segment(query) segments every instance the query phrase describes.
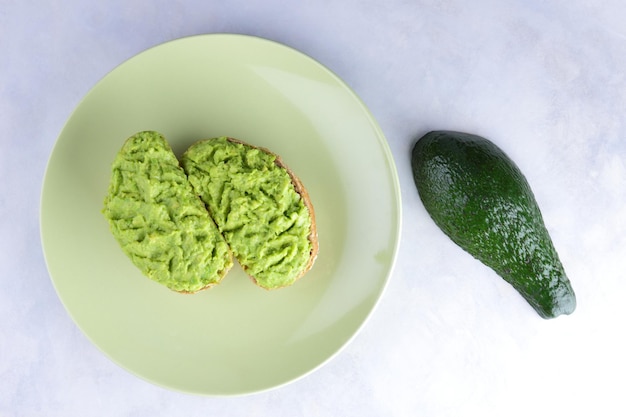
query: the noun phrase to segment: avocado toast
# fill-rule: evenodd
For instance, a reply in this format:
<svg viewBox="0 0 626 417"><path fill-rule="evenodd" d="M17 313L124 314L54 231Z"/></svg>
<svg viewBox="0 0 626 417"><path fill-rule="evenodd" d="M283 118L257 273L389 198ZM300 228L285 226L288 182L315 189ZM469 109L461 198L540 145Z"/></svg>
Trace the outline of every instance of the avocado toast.
<svg viewBox="0 0 626 417"><path fill-rule="evenodd" d="M109 223L111 232L129 258L147 277L177 292L194 293L219 283L233 264L232 253L203 204L194 191L178 161L164 137L157 132L143 131L130 137L118 153L111 167L111 179L104 203L103 213Z"/></svg>
<svg viewBox="0 0 626 417"><path fill-rule="evenodd" d="M318 252L317 234L313 207L302 183L277 155L265 149L247 144L232 138L221 137L197 141L182 156L181 163L194 189L206 205L211 215L239 263L256 284L265 289L281 288L292 284L312 267Z"/></svg>

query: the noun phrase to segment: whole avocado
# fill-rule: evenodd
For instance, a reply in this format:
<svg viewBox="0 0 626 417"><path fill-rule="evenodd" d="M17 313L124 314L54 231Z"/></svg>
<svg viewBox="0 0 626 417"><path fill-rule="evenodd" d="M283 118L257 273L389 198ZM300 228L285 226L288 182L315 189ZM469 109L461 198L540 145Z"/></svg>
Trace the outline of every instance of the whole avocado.
<svg viewBox="0 0 626 417"><path fill-rule="evenodd" d="M547 319L574 312L576 305L576 297L546 228L540 211L528 182L517 166L504 152L488 139L472 134L449 131L432 131L420 138L413 148L411 158L413 175L420 198L429 214L442 231L463 249L492 269L519 292L537 312L542 317Z"/></svg>

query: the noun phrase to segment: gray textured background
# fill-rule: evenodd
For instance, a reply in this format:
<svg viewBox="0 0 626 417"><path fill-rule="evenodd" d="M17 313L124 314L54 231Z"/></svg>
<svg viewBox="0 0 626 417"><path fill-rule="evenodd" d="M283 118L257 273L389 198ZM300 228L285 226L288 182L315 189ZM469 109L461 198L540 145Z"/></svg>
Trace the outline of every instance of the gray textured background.
<svg viewBox="0 0 626 417"><path fill-rule="evenodd" d="M0 0L0 416L151 416L430 416L625 415L622 381L626 370L624 328L626 209L626 3L619 0L531 1L392 0L382 1L130 1L84 2L77 0L31 2ZM46 271L39 236L39 200L47 159L68 116L91 87L117 65L147 48L183 36L216 32L252 34L281 42L312 56L344 79L365 102L384 131L395 158L403 194L403 236L395 270L385 294L369 323L343 352L318 371L282 389L242 398L204 398L166 391L135 378L102 355L75 326L58 299ZM574 315L544 322L508 285L449 241L430 220L419 201L410 172L409 150L417 137L431 129L456 129L485 135L502 147L526 173L579 299Z"/></svg>

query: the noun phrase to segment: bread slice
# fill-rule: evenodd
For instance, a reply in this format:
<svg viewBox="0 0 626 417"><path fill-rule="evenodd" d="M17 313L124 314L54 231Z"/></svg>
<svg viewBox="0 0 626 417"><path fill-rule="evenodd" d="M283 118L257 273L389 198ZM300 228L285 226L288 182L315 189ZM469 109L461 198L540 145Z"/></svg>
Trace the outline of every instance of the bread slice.
<svg viewBox="0 0 626 417"><path fill-rule="evenodd" d="M313 206L306 189L298 178L284 163L279 156L266 149L254 146L232 138L222 137L197 141L182 155L181 164L196 192L205 203L211 215L239 263L256 284L265 289L273 289L289 286L311 269L317 256L319 249Z"/></svg>
<svg viewBox="0 0 626 417"><path fill-rule="evenodd" d="M129 138L118 153L111 167L111 179L104 203L103 213L109 223L111 232L131 261L149 278L175 291L183 293L194 293L219 283L233 265L233 258L229 247L209 215L203 203L194 191L170 146L161 134L151 131L143 131Z"/></svg>

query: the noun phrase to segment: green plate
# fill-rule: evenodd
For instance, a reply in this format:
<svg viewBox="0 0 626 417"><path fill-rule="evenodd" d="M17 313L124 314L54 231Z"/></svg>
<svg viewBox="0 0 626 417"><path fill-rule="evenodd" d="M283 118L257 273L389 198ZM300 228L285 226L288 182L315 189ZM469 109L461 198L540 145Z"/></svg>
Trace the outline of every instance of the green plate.
<svg viewBox="0 0 626 417"><path fill-rule="evenodd" d="M275 42L242 35L216 34L190 37L162 44L139 54L112 71L89 92L68 120L51 154L42 191L41 234L47 266L57 292L69 314L90 340L117 364L143 379L174 390L207 395L239 395L266 390L288 383L320 367L350 341L365 322L381 296L392 270L399 243L401 215L399 182L390 150L378 125L359 98L333 73L306 55ZM317 218L320 252L313 269L291 287L269 292L255 286L236 265L219 286L191 296L175 293L143 276L123 253L110 233L101 211L108 184L111 163L127 137L140 130L157 130L164 134L178 155L198 139L226 135L273 150L301 179L311 196Z"/></svg>

